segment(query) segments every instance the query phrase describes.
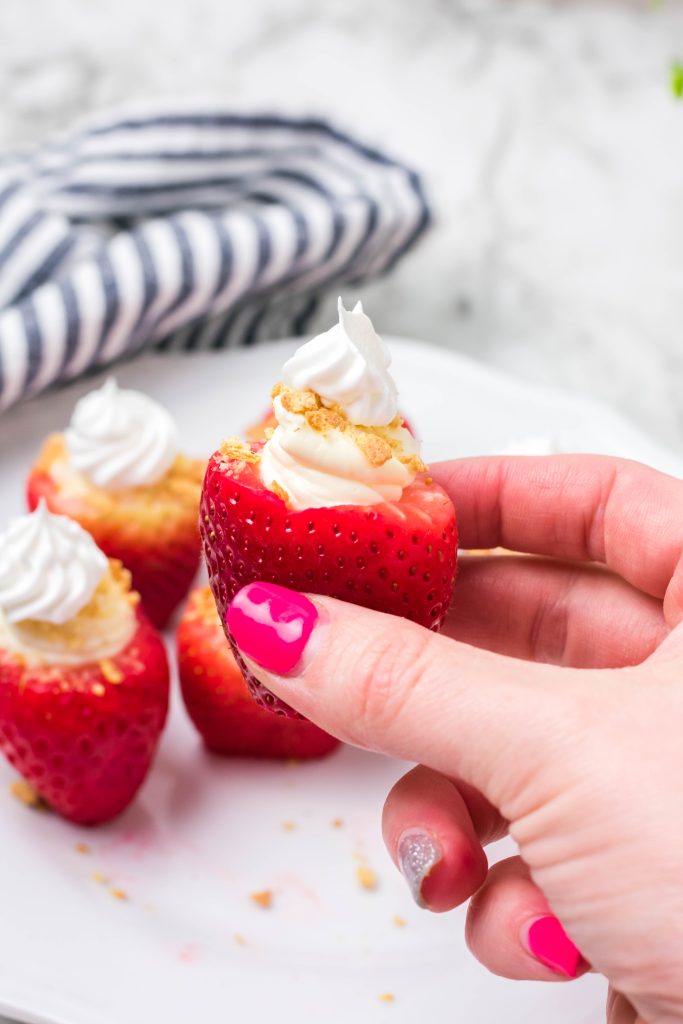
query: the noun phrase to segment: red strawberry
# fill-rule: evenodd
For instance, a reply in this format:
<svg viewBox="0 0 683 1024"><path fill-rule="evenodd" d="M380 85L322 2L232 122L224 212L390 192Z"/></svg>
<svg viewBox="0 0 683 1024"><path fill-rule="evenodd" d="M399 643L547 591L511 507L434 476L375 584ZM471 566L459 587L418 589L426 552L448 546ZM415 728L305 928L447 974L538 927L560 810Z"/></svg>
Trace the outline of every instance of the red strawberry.
<svg viewBox="0 0 683 1024"><path fill-rule="evenodd" d="M338 746L337 740L310 722L277 717L257 706L251 698L241 672L226 642L209 586L193 591L177 632L177 647L182 696L191 719L202 736L207 747L215 753L266 758L287 758L306 759L324 756Z"/></svg>
<svg viewBox="0 0 683 1024"><path fill-rule="evenodd" d="M346 506L290 511L281 497L265 488L258 473L258 444L240 446L230 441L211 457L203 485L200 526L210 582L222 623L232 598L243 585L256 580L265 580L298 590L323 594L410 619L436 630L440 628L450 601L456 566L457 539L454 507L445 492L422 473L403 493L401 500L368 507ZM291 713L250 674L232 644L256 701L286 713Z"/></svg>
<svg viewBox="0 0 683 1024"><path fill-rule="evenodd" d="M104 553L123 562L132 574L134 589L140 594L145 612L156 627L163 628L191 585L200 562L200 542L196 522L204 462L179 456L165 477L155 485L111 493L89 486L74 487L72 477L63 471L68 459L62 435L53 435L48 438L28 479L27 498L29 509L34 510L42 496L51 512L69 516L89 532Z"/></svg>
<svg viewBox="0 0 683 1024"><path fill-rule="evenodd" d="M115 817L127 807L147 775L166 719L169 695L169 673L164 643L138 607L136 632L120 654L101 662L79 665L28 664L20 655L0 649L0 748L14 767L61 816L77 824L96 825Z"/></svg>

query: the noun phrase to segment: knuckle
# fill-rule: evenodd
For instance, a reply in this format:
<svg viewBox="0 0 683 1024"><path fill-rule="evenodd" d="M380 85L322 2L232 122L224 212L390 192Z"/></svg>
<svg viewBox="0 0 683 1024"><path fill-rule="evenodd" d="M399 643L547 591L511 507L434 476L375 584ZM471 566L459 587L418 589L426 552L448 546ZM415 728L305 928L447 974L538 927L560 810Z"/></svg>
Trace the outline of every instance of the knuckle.
<svg viewBox="0 0 683 1024"><path fill-rule="evenodd" d="M392 632L373 637L358 654L355 674L355 713L352 727L356 736L376 735L395 730L412 708L429 670L433 634L412 625L410 629L400 628L398 635Z"/></svg>

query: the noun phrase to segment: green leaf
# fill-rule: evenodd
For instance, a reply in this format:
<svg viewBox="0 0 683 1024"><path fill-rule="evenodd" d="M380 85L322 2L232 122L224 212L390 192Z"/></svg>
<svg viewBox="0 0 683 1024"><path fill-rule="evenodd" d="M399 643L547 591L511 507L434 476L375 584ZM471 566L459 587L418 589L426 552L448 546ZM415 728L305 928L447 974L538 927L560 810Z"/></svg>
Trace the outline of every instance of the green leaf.
<svg viewBox="0 0 683 1024"><path fill-rule="evenodd" d="M675 98L679 99L683 99L683 62L679 61L675 61L671 64L670 71L670 83L672 92Z"/></svg>

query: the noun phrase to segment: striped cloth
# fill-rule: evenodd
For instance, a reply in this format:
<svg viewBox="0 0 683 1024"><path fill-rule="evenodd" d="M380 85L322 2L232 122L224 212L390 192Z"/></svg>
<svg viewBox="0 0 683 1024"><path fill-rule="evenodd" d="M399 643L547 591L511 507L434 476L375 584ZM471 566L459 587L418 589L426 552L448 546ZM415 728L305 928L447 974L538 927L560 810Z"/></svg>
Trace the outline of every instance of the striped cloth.
<svg viewBox="0 0 683 1024"><path fill-rule="evenodd" d="M55 384L150 347L175 350L216 349L301 332L325 290L362 282L388 270L422 233L430 217L418 176L404 165L315 119L239 115L219 110L147 111L101 118L71 136L0 160L0 411Z"/></svg>

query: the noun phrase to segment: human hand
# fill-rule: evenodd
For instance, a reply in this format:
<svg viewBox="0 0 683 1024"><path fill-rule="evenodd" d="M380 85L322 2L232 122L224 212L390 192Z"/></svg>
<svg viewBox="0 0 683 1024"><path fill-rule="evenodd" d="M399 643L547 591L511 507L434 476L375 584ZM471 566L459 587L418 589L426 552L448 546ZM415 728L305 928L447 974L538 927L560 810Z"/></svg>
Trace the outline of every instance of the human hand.
<svg viewBox="0 0 683 1024"><path fill-rule="evenodd" d="M553 458L484 458L444 463L431 470L457 504L461 546L472 549L503 547L542 557L462 557L451 611L442 634L346 603L256 583L242 589L229 609L228 624L252 670L272 691L327 730L350 743L421 763L394 787L384 808L383 831L389 850L419 902L434 911L445 911L468 899L467 938L473 954L492 971L510 978L552 980L577 976L592 967L610 979L609 1024L666 1024L683 1019L683 741L683 483L635 463L592 456L562 456ZM521 854L488 868L482 846L510 831ZM285 677L268 671L269 658L288 641L295 669Z"/></svg>

